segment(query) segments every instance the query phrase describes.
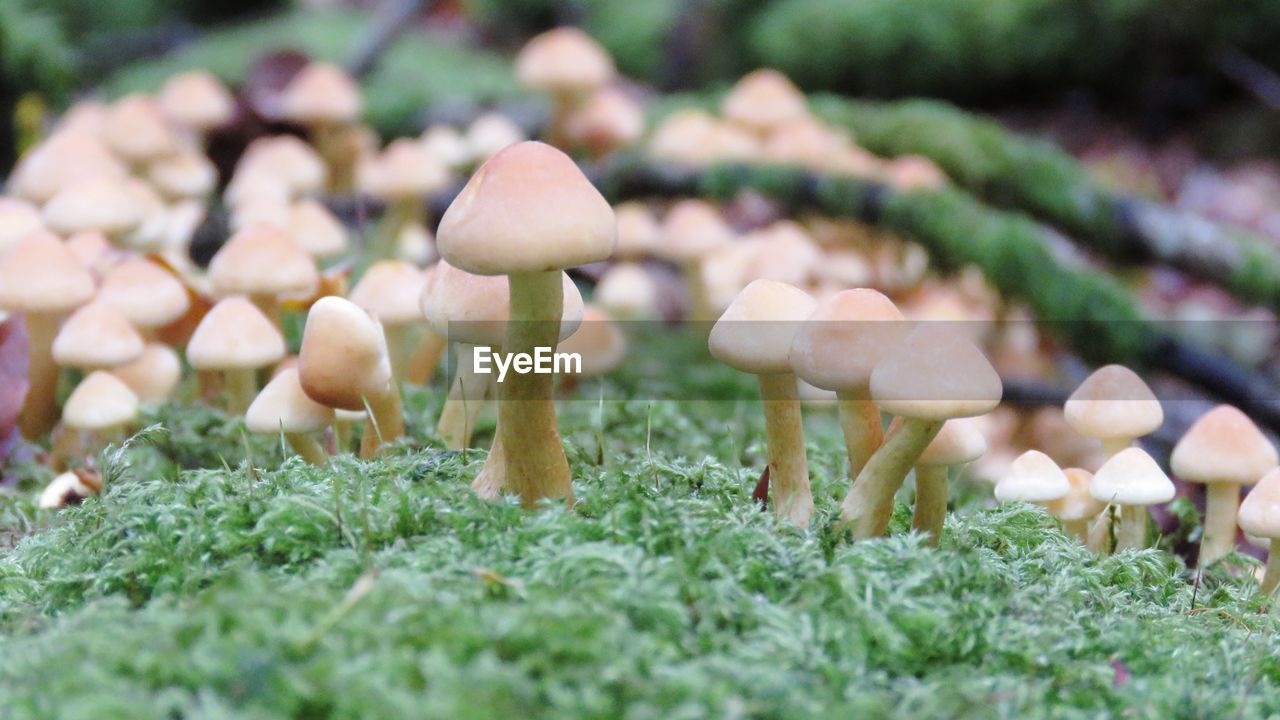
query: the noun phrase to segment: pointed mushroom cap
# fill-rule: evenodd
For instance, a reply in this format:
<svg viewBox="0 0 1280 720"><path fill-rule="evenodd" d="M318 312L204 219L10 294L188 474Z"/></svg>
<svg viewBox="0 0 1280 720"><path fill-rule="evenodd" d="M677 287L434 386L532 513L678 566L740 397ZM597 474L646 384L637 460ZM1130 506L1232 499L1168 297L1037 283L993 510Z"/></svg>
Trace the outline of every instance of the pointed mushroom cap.
<svg viewBox="0 0 1280 720"><path fill-rule="evenodd" d="M427 128L420 137L420 142L434 155L451 168L456 168L467 163L471 153L466 141L460 131L451 125L437 124Z"/></svg>
<svg viewBox="0 0 1280 720"><path fill-rule="evenodd" d="M42 218L49 229L64 235L85 231L97 230L110 235L119 235L137 228L143 219L143 208L136 197L130 193L119 179L107 176L99 176L73 181L62 187L48 202L42 210Z"/></svg>
<svg viewBox="0 0 1280 720"><path fill-rule="evenodd" d="M313 291L319 279L315 261L279 228L265 224L253 224L239 231L216 253L209 264L208 275L216 291L222 294L255 294L276 295L292 293L308 293Z"/></svg>
<svg viewBox="0 0 1280 720"><path fill-rule="evenodd" d="M659 290L655 280L643 266L635 263L623 262L612 265L601 277L596 286L594 296L596 302L613 316L623 320L651 320L659 317Z"/></svg>
<svg viewBox="0 0 1280 720"><path fill-rule="evenodd" d="M108 305L123 315L133 325L144 328L158 328L179 319L190 308L190 300L186 287L173 275L155 263L143 258L136 257L122 261L111 268L105 275L97 300Z"/></svg>
<svg viewBox="0 0 1280 720"><path fill-rule="evenodd" d="M734 233L722 217L719 210L709 202L699 199L685 199L674 204L669 210L663 220L658 244L654 249L655 254L678 263L696 259L733 241Z"/></svg>
<svg viewBox="0 0 1280 720"><path fill-rule="evenodd" d="M1137 438L1151 433L1163 423L1163 411L1161 405L1145 382L1133 371L1119 365L1108 365L1097 370L1084 381L1067 400L1064 407L1066 420L1075 430L1084 436L1103 439Z"/></svg>
<svg viewBox="0 0 1280 720"><path fill-rule="evenodd" d="M434 332L454 342L500 347L505 344L507 320L510 312L508 280L505 276L485 276L475 275L455 267L442 260L429 271L420 296L419 306L422 316L426 317ZM584 306L581 294L567 273L562 273L563 289L563 308L560 332L560 340L566 339L576 331L583 318Z"/></svg>
<svg viewBox="0 0 1280 720"><path fill-rule="evenodd" d="M976 418L960 418L946 421L939 432L916 460L917 466L939 466L948 467L966 464L975 461L985 453L987 448L986 440L981 430L982 423Z"/></svg>
<svg viewBox="0 0 1280 720"><path fill-rule="evenodd" d="M173 198L199 198L207 195L214 190L218 180L217 169L209 159L199 152L188 150L163 157L151 162L147 169L148 178L164 194Z"/></svg>
<svg viewBox="0 0 1280 720"><path fill-rule="evenodd" d="M508 146L478 169L443 216L436 236L439 253L451 264L475 274L488 275L549 271L608 259L616 239L616 223L612 209L566 154L544 143L530 141Z"/></svg>
<svg viewBox="0 0 1280 720"><path fill-rule="evenodd" d="M736 83L722 102L721 111L726 118L751 128L764 130L809 114L804 94L784 75L778 71L766 68L754 71L743 77Z"/></svg>
<svg viewBox="0 0 1280 720"><path fill-rule="evenodd" d="M527 139L526 134L513 120L501 113L488 112L475 119L468 128L465 139L471 161L480 162L488 160L502 150Z"/></svg>
<svg viewBox="0 0 1280 720"><path fill-rule="evenodd" d="M981 415L991 411L998 405L1002 394L1002 384L998 375L981 351L969 338L946 323L922 323L880 361L872 373L870 384L871 395L884 411L899 416L933 421Z"/></svg>
<svg viewBox="0 0 1280 720"><path fill-rule="evenodd" d="M144 340L124 316L113 307L98 299L75 311L63 324L52 344L52 355L56 363L65 367L90 368L110 368L133 361L141 355L145 346Z"/></svg>
<svg viewBox="0 0 1280 720"><path fill-rule="evenodd" d="M626 356L627 350L626 338L618 327L605 312L595 306L586 306L579 328L556 349L560 352L577 353L581 359L581 372L578 376L584 378L598 377L609 372L618 366Z"/></svg>
<svg viewBox="0 0 1280 720"><path fill-rule="evenodd" d="M517 55L515 62L516 77L523 86L555 92L581 91L596 88L610 81L615 73L613 61L603 47L579 29L572 27L558 27L531 38Z"/></svg>
<svg viewBox="0 0 1280 720"><path fill-rule="evenodd" d="M643 203L636 201L630 201L619 204L614 208L617 224L617 242L614 254L616 258L629 259L637 258L651 253L660 241L660 227L651 210Z"/></svg>
<svg viewBox="0 0 1280 720"><path fill-rule="evenodd" d="M711 354L720 361L738 370L754 374L791 373L788 361L791 346L805 319L811 315L816 303L807 293L793 286L770 280L755 280L742 290L711 329L708 343Z"/></svg>
<svg viewBox="0 0 1280 720"><path fill-rule="evenodd" d="M0 197L0 254L4 253L7 249L23 237L33 232L44 229L40 211L32 204L17 198Z"/></svg>
<svg viewBox="0 0 1280 720"><path fill-rule="evenodd" d="M112 368L111 373L127 385L143 403L159 403L169 398L180 381L182 373L181 361L177 353L170 347L161 343L151 343L146 346L140 356L131 362Z"/></svg>
<svg viewBox="0 0 1280 720"><path fill-rule="evenodd" d="M235 110L235 101L227 87L213 74L203 70L193 70L174 75L165 82L158 98L159 106L166 116L184 126L199 130L207 130L223 125L230 120Z"/></svg>
<svg viewBox="0 0 1280 720"><path fill-rule="evenodd" d="M152 98L139 94L133 94L118 100L109 107L104 118L103 139L113 152L132 163L144 163L150 160L173 152L177 146L177 140L158 104Z"/></svg>
<svg viewBox="0 0 1280 720"><path fill-rule="evenodd" d="M364 310L348 300L327 295L312 305L308 315L299 355L298 368L300 380L306 394L315 401L333 408L352 410L364 409L364 399L390 390L392 377L386 342L381 324Z"/></svg>
<svg viewBox="0 0 1280 720"><path fill-rule="evenodd" d="M415 266L398 260L382 260L372 264L347 296L349 300L367 311L386 326L400 324L421 322L423 317L418 303L427 280L424 272Z"/></svg>
<svg viewBox="0 0 1280 720"><path fill-rule="evenodd" d="M643 107L619 88L605 87L595 92L587 102L569 117L566 130L567 135L575 141L597 151L606 151L633 143L643 135L645 128L645 116Z"/></svg>
<svg viewBox="0 0 1280 720"><path fill-rule="evenodd" d="M321 62L312 62L301 70L287 85L279 98L281 117L305 124L344 124L356 121L362 112L363 102L359 88L355 81L345 70L331 63Z"/></svg>
<svg viewBox="0 0 1280 720"><path fill-rule="evenodd" d="M303 391L296 368L288 368L276 374L257 396L246 412L245 419L247 430L256 433L308 433L322 431L333 421L334 413L332 409L313 400Z"/></svg>
<svg viewBox="0 0 1280 720"><path fill-rule="evenodd" d="M1041 503L1066 497L1070 490L1070 483L1066 476L1056 463L1042 452L1035 450L1028 450L1013 461L1007 474L999 480L994 490L996 498L1001 502L1024 502Z"/></svg>
<svg viewBox="0 0 1280 720"><path fill-rule="evenodd" d="M121 381L106 371L95 371L87 376L72 392L63 408L62 419L69 427L81 430L99 430L116 427L127 423L136 417L138 410L138 397Z"/></svg>
<svg viewBox="0 0 1280 720"><path fill-rule="evenodd" d="M253 194L253 185L266 186L268 180L280 185L290 194L301 195L316 193L323 189L327 179L328 169L315 149L300 138L290 135L261 137L250 144L236 166L233 176L233 186L237 181L250 188L227 188L227 202L232 205L244 199L241 194Z"/></svg>
<svg viewBox="0 0 1280 720"><path fill-rule="evenodd" d="M1244 532L1255 536L1272 539L1280 538L1280 467L1270 471L1259 480L1242 501L1237 516L1238 524Z"/></svg>
<svg viewBox="0 0 1280 720"><path fill-rule="evenodd" d="M1198 419L1176 444L1171 457L1171 470L1181 480L1198 483L1222 482L1243 485L1254 483L1263 475L1280 464L1276 449L1257 427L1243 412L1229 405L1219 405Z"/></svg>
<svg viewBox="0 0 1280 720"><path fill-rule="evenodd" d="M449 183L450 174L444 162L428 150L421 142L414 138L400 138L390 143L381 154L362 163L358 175L359 185L363 191L374 197L392 200L417 198L442 189Z"/></svg>
<svg viewBox="0 0 1280 720"><path fill-rule="evenodd" d="M878 291L870 289L853 289L839 292L818 303L813 313L799 330L790 353L791 365L797 376L818 387L835 391L867 392L874 368L890 350L905 339L909 327L892 301Z"/></svg>
<svg viewBox="0 0 1280 720"><path fill-rule="evenodd" d="M198 370L252 369L269 365L285 356L284 338L274 325L252 302L241 296L232 296L219 301L203 318L192 335L187 346L187 360L192 367Z"/></svg>
<svg viewBox="0 0 1280 720"><path fill-rule="evenodd" d="M1174 497L1175 489L1171 481L1151 456L1139 447L1129 447L1111 457L1092 478L1090 490L1093 497L1105 503L1113 503L1121 505L1148 505L1166 503Z"/></svg>
<svg viewBox="0 0 1280 720"><path fill-rule="evenodd" d="M95 281L87 267L67 247L57 236L42 230L23 237L6 253L0 256L0 309L31 312L67 312L89 301L95 293Z"/></svg>
<svg viewBox="0 0 1280 720"><path fill-rule="evenodd" d="M125 176L126 170L98 138L83 132L63 131L50 136L25 154L18 162L10 177L9 188L15 195L43 205L65 185L76 180L106 175L119 179Z"/></svg>
<svg viewBox="0 0 1280 720"><path fill-rule="evenodd" d="M343 254L348 248L349 243L347 230L328 208L314 199L304 198L293 204L285 231L290 239L312 257L325 258Z"/></svg>
<svg viewBox="0 0 1280 720"><path fill-rule="evenodd" d="M1070 485L1069 493L1061 498L1045 503L1046 510L1052 515L1063 522L1070 522L1088 519L1096 517L1107 505L1093 497L1090 491L1093 474L1079 468L1068 468L1062 470Z"/></svg>

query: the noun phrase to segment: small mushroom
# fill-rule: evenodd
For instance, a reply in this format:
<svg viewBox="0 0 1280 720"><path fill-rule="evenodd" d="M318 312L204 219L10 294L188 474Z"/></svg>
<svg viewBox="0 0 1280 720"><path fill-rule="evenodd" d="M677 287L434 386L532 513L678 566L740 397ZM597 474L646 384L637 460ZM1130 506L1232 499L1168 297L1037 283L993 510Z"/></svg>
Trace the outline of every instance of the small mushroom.
<svg viewBox="0 0 1280 720"><path fill-rule="evenodd" d="M275 363L285 356L285 341L280 332L252 302L242 296L234 296L218 301L201 320L188 342L186 353L189 364L198 371L219 372L223 375L228 398L227 409L238 414L248 408L257 393L257 370Z"/></svg>
<svg viewBox="0 0 1280 720"><path fill-rule="evenodd" d="M288 237L308 254L317 259L324 259L339 256L347 252L349 245L348 232L338 219L322 203L310 198L303 198L294 203L290 208L289 217L285 230Z"/></svg>
<svg viewBox="0 0 1280 720"><path fill-rule="evenodd" d="M1052 458L1037 450L1027 450L1013 461L1007 474L999 480L994 489L995 498L1001 502L1024 502L1044 505L1052 501L1060 500L1069 494L1071 487L1070 482L1063 471Z"/></svg>
<svg viewBox="0 0 1280 720"><path fill-rule="evenodd" d="M1145 382L1133 371L1119 365L1108 365L1093 372L1069 397L1064 406L1066 422L1081 435L1101 440L1106 458L1131 446L1135 439L1155 431L1163 422L1163 411L1159 402Z"/></svg>
<svg viewBox="0 0 1280 720"><path fill-rule="evenodd" d="M549 125L548 136L552 144L563 146L571 112L584 102L590 93L612 80L615 74L613 61L603 47L582 31L573 27L561 27L547 31L529 40L516 57L515 64L516 77L523 86L550 93L554 104L553 116Z"/></svg>
<svg viewBox="0 0 1280 720"><path fill-rule="evenodd" d="M1176 491L1171 481L1151 456L1139 447L1128 447L1111 456L1091 479L1090 491L1094 498L1119 507L1119 518L1116 531L1116 551L1145 547L1148 522L1148 505L1159 504L1171 501Z"/></svg>
<svg viewBox="0 0 1280 720"><path fill-rule="evenodd" d="M68 471L59 475L45 487L38 500L38 507L45 509L60 509L77 505L89 497L99 495L101 491L100 481L94 473L83 471Z"/></svg>
<svg viewBox="0 0 1280 720"><path fill-rule="evenodd" d="M84 378L68 398L63 410L63 421L66 426L76 431L89 433L91 438L88 444L89 449L95 449L106 443L119 439L124 428L136 418L139 404L137 396L119 379L105 371L94 371Z"/></svg>
<svg viewBox="0 0 1280 720"><path fill-rule="evenodd" d="M145 341L124 316L99 299L81 307L66 320L55 338L52 347L53 360L60 366L88 370L113 368L135 360L143 353Z"/></svg>
<svg viewBox="0 0 1280 720"><path fill-rule="evenodd" d="M768 469L775 514L802 528L808 525L813 509L797 381L788 359L792 344L804 321L814 310L814 299L798 288L771 280L756 280L744 288L712 327L708 342L711 354L720 361L738 370L757 375L763 404L769 458Z"/></svg>
<svg viewBox="0 0 1280 720"><path fill-rule="evenodd" d="M1241 504L1238 513L1238 522L1244 532L1270 541L1265 573L1262 581L1261 590L1266 594L1272 594L1280 583L1280 468L1275 468L1264 475L1248 493Z"/></svg>
<svg viewBox="0 0 1280 720"><path fill-rule="evenodd" d="M0 255L5 252L18 241L27 235L45 229L40 212L33 204L21 199L5 197L0 197Z"/></svg>
<svg viewBox="0 0 1280 720"><path fill-rule="evenodd" d="M930 535L929 545L937 546L943 530L948 500L948 470L974 462L986 452L986 441L975 418L962 418L945 422L942 428L921 454L915 464L916 486L916 502L912 526L915 530Z"/></svg>
<svg viewBox="0 0 1280 720"><path fill-rule="evenodd" d="M182 370L181 361L177 353L170 347L161 343L152 343L147 345L139 357L128 363L113 368L109 371L128 386L138 397L141 403L160 403L170 398L181 380Z"/></svg>
<svg viewBox="0 0 1280 720"><path fill-rule="evenodd" d="M55 232L68 236L79 232L98 231L118 242L123 242L125 235L139 227L144 218L144 209L137 198L129 192L119 179L109 176L98 176L71 182L62 187L42 208L42 218L46 226Z"/></svg>
<svg viewBox="0 0 1280 720"><path fill-rule="evenodd" d="M141 168L154 159L173 153L178 148L178 139L161 108L153 98L140 94L131 94L116 101L109 106L104 117L101 134L108 147L118 156L135 168Z"/></svg>
<svg viewBox="0 0 1280 720"><path fill-rule="evenodd" d="M452 177L446 164L415 139L401 138L390 143L381 155L365 160L358 170L358 182L361 190L372 197L386 201L388 207L381 236L389 240L398 239L406 228L422 225L427 219L424 198L448 185ZM397 248L385 242L377 246L373 255L374 259L384 259L396 255Z"/></svg>
<svg viewBox="0 0 1280 720"><path fill-rule="evenodd" d="M254 224L235 233L210 261L208 275L215 291L220 295L246 295L277 327L281 326L279 298L283 295L308 295L314 291L320 279L314 259L295 243L278 227L265 224Z"/></svg>
<svg viewBox="0 0 1280 720"><path fill-rule="evenodd" d="M190 298L186 287L175 276L152 261L142 258L130 258L112 266L105 276L96 301L103 303L121 314L129 323L146 332L152 333L182 317L190 308Z"/></svg>
<svg viewBox="0 0 1280 720"><path fill-rule="evenodd" d="M199 144L203 145L205 136L210 132L228 123L235 113L235 99L224 83L211 73L201 70L193 70L174 75L165 82L158 97L159 108L171 120L194 134Z"/></svg>
<svg viewBox="0 0 1280 720"><path fill-rule="evenodd" d="M721 110L725 118L753 132L763 134L785 123L806 117L809 113L806 100L802 92L783 74L775 70L766 68L754 71L742 77L733 87L721 103Z"/></svg>
<svg viewBox="0 0 1280 720"><path fill-rule="evenodd" d="M1229 405L1219 405L1198 419L1179 440L1172 453L1170 465L1175 476L1184 481L1205 484L1206 510L1199 559L1199 565L1206 565L1224 556L1234 548L1236 536L1236 517L1239 506L1241 486L1252 484L1280 463L1275 447L1243 412Z"/></svg>
<svg viewBox="0 0 1280 720"><path fill-rule="evenodd" d="M695 321L708 321L714 318L703 266L703 258L717 249L732 243L734 234L713 205L703 200L687 199L674 204L664 218L661 228L660 242L655 248L655 254L680 266L688 288L688 304L685 318Z"/></svg>
<svg viewBox="0 0 1280 720"><path fill-rule="evenodd" d="M579 356L581 363L580 371L563 377L561 383L561 392L571 391L580 380L600 377L615 369L626 358L627 348L626 339L619 327L606 312L592 305L585 305L581 317L581 323L573 334L565 337L561 344L561 351Z"/></svg>
<svg viewBox="0 0 1280 720"><path fill-rule="evenodd" d="M394 260L383 260L372 263L347 297L380 321L384 329L393 372L397 382L404 378L424 325L419 303L427 279L422 270L406 262Z"/></svg>
<svg viewBox="0 0 1280 720"><path fill-rule="evenodd" d="M287 368L274 376L248 408L245 418L247 429L252 432L266 434L282 433L291 446L304 460L313 465L323 465L327 459L326 453L314 434L322 431L333 421L334 411L330 408L320 404L308 397L302 388L296 368Z"/></svg>
<svg viewBox="0 0 1280 720"><path fill-rule="evenodd" d="M345 148L343 138L344 132L358 121L363 109L363 100L358 86L354 79L341 68L331 63L313 62L305 67L292 79L279 96L278 114L285 119L300 123L308 128L312 142L326 162L330 190L337 192L349 192L354 186L355 166Z"/></svg>
<svg viewBox="0 0 1280 720"><path fill-rule="evenodd" d="M1105 548L1105 540L1110 530L1109 515L1104 514L1105 504L1092 496L1090 490L1093 474L1080 468L1067 468L1062 470L1070 486L1066 496L1045 503L1046 509L1062 523L1064 531L1070 536L1075 537L1092 550L1102 552Z"/></svg>

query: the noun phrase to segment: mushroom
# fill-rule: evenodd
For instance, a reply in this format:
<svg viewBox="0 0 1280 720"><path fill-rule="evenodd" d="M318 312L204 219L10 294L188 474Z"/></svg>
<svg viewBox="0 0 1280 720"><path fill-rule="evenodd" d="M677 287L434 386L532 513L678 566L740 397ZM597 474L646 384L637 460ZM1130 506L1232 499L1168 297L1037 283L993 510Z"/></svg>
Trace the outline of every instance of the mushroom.
<svg viewBox="0 0 1280 720"><path fill-rule="evenodd" d="M136 418L138 410L138 398L128 387L116 377L105 371L94 371L78 384L68 398L63 410L63 421L66 426L77 431L91 433L89 446L93 448L118 439L124 427Z"/></svg>
<svg viewBox="0 0 1280 720"><path fill-rule="evenodd" d="M159 108L171 120L194 134L199 144L203 146L205 136L210 132L228 123L235 113L235 101L230 91L219 79L209 72L201 70L193 70L174 75L165 82L158 97Z"/></svg>
<svg viewBox="0 0 1280 720"><path fill-rule="evenodd" d="M231 296L216 303L202 319L189 340L186 353L189 364L198 371L222 372L228 397L227 409L235 413L243 412L250 404L257 393L256 371L280 360L285 354L284 338L274 324L249 300L241 296Z"/></svg>
<svg viewBox="0 0 1280 720"><path fill-rule="evenodd" d="M508 275L511 316L503 349L508 354L531 354L537 349L555 353L564 305L561 269L604 260L613 252L617 226L612 209L566 154L540 142L521 142L498 152L475 173L443 216L438 233L439 251L451 265L479 275ZM508 486L520 495L524 506L531 507L544 497L561 497L572 503L570 472L556 423L552 375L516 372L500 384L499 426L506 454Z"/></svg>
<svg viewBox="0 0 1280 720"><path fill-rule="evenodd" d="M1219 405L1198 419L1179 440L1172 453L1170 464L1173 474L1181 480L1205 485L1206 508L1198 563L1204 566L1224 556L1234 548L1236 536L1236 517L1240 500L1240 487L1254 483L1280 462L1275 448L1252 421L1237 408L1227 405Z"/></svg>
<svg viewBox="0 0 1280 720"><path fill-rule="evenodd" d="M399 240L406 228L420 227L426 219L424 198L444 188L452 180L449 171L443 160L437 157L416 139L402 138L391 142L380 156L368 159L359 167L358 180L361 190L372 197L387 201L388 207L381 237L391 241ZM372 255L376 259L399 256L399 248L381 242Z"/></svg>
<svg viewBox="0 0 1280 720"><path fill-rule="evenodd" d="M615 72L613 61L602 47L585 33L575 27L559 27L540 34L529 40L516 57L515 71L518 81L526 87L549 92L553 101L553 115L548 127L548 137L553 144L564 145L571 112L581 104L588 95L613 79Z"/></svg>
<svg viewBox="0 0 1280 720"><path fill-rule="evenodd" d="M525 133L515 122L505 115L497 112L488 112L474 119L468 129L465 139L471 159L478 163L486 161L503 149L526 139Z"/></svg>
<svg viewBox="0 0 1280 720"><path fill-rule="evenodd" d="M1176 492L1173 484L1156 462L1142 448L1128 447L1111 456L1091 479L1090 491L1094 498L1106 503L1119 506L1119 518L1116 533L1116 551L1145 547L1148 521L1148 512L1145 506L1169 502Z"/></svg>
<svg viewBox="0 0 1280 720"><path fill-rule="evenodd" d="M229 206L236 206L252 197L263 189L275 185L284 191L287 200L321 193L325 189L328 172L324 160L313 148L300 138L289 135L260 137L250 144L236 165L232 180L224 194L224 199Z"/></svg>
<svg viewBox="0 0 1280 720"><path fill-rule="evenodd" d="M100 494L101 486L95 475L87 472L68 471L59 475L45 487L38 500L38 507L44 509L60 509L76 505L89 497Z"/></svg>
<svg viewBox="0 0 1280 720"><path fill-rule="evenodd" d="M368 410L361 448L361 457L372 457L382 444L393 442L404 434L404 421L400 395L394 383L385 337L380 322L349 300L327 295L312 305L307 318L297 365L300 381L306 394L317 402L332 408L353 411Z"/></svg>
<svg viewBox="0 0 1280 720"><path fill-rule="evenodd" d="M720 361L738 370L757 375L762 397L769 457L768 470L776 515L801 527L807 526L813 510L796 377L788 361L792 344L804 321L814 310L814 300L801 289L771 280L756 280L742 290L711 329L708 342L711 354Z"/></svg>
<svg viewBox="0 0 1280 720"><path fill-rule="evenodd" d="M581 315L581 323L573 334L563 337L561 351L579 356L581 363L579 371L564 376L561 382L561 392L567 392L573 389L579 380L600 377L615 369L626 358L627 347L626 338L606 312L592 305L585 305Z"/></svg>
<svg viewBox="0 0 1280 720"><path fill-rule="evenodd" d="M108 108L103 121L102 138L114 153L135 168L141 168L154 159L173 153L178 147L177 138L155 99L139 94L132 94L117 100Z"/></svg>
<svg viewBox="0 0 1280 720"><path fill-rule="evenodd" d="M1071 489L1070 481L1054 460L1042 452L1033 449L1026 451L1017 457L1011 464L1006 475L1000 478L995 487L994 492L996 499L1002 503L1015 502L1024 502L1043 505L1066 497Z"/></svg>
<svg viewBox="0 0 1280 720"><path fill-rule="evenodd" d="M284 229L288 237L297 245L314 258L321 259L331 258L345 253L349 246L348 232L338 219L322 203L310 198L304 198L294 203L290 208L288 221Z"/></svg>
<svg viewBox="0 0 1280 720"><path fill-rule="evenodd" d="M39 210L32 204L17 198L0 197L0 254L2 254L23 237L34 232L45 229Z"/></svg>
<svg viewBox="0 0 1280 720"><path fill-rule="evenodd" d="M625 92L617 88L606 87L594 92L587 101L571 113L566 124L566 137L575 146L584 147L592 157L599 158L619 148L631 145L640 139L645 129L645 116L643 108Z"/></svg>
<svg viewBox="0 0 1280 720"><path fill-rule="evenodd" d="M1069 491L1062 497L1045 503L1046 510L1062 523L1064 531L1070 536L1077 538L1091 550L1102 551L1105 545L1105 536L1109 534L1108 516L1103 514L1106 504L1091 496L1090 489L1093 475L1086 470L1078 468L1067 468L1062 471L1069 484ZM1096 520L1091 527L1090 520Z"/></svg>
<svg viewBox="0 0 1280 720"><path fill-rule="evenodd" d="M1132 371L1120 365L1109 365L1096 370L1069 397L1064 407L1066 421L1075 431L1085 436L1099 439L1102 443L1105 456L1109 458L1132 444L1136 438L1146 435L1159 428L1163 421L1163 412L1159 402L1145 382Z"/></svg>
<svg viewBox="0 0 1280 720"><path fill-rule="evenodd" d="M55 236L42 230L26 236L0 257L0 310L23 313L27 330L28 386L20 418L20 425L25 436L31 440L53 429L57 419L55 396L59 369L52 356L52 346L62 319L73 310L91 299L95 291L94 280L88 268Z"/></svg>
<svg viewBox="0 0 1280 720"><path fill-rule="evenodd" d="M181 360L173 349L161 343L152 343L147 345L139 356L132 361L112 368L110 372L128 386L138 397L141 403L160 403L169 398L181 380L182 371Z"/></svg>
<svg viewBox="0 0 1280 720"><path fill-rule="evenodd" d="M471 157L471 152L466 140L458 129L450 125L442 124L435 124L426 128L419 139L426 148L445 163L451 169L457 169L467 164Z"/></svg>
<svg viewBox="0 0 1280 720"><path fill-rule="evenodd" d="M734 234L715 207L704 200L687 199L678 202L668 211L661 226L660 242L655 249L656 254L680 266L688 288L688 303L687 318L694 321L707 321L713 318L702 259L718 248L731 244Z"/></svg>
<svg viewBox="0 0 1280 720"><path fill-rule="evenodd" d="M279 96L279 114L282 118L300 123L309 129L312 142L326 162L331 191L348 192L354 187L355 166L349 161L342 136L347 129L357 122L363 110L363 102L359 88L354 79L341 68L331 63L312 62L295 75Z"/></svg>
<svg viewBox="0 0 1280 720"><path fill-rule="evenodd" d="M656 282L642 264L628 262L622 262L611 265L600 278L596 285L594 296L598 305L612 316L624 321L639 321L654 320L660 317L660 291Z"/></svg>
<svg viewBox="0 0 1280 720"><path fill-rule="evenodd" d="M869 458L882 444L883 430L880 412L870 397L870 380L874 369L884 356L904 338L907 328L900 313L891 300L874 289L853 289L838 293L818 303L813 313L800 328L790 352L791 367L797 376L816 387L837 392L838 411L846 445L851 478L857 477Z"/></svg>
<svg viewBox="0 0 1280 720"><path fill-rule="evenodd" d="M742 77L733 87L721 102L721 111L725 118L739 125L762 135L784 123L806 117L809 111L803 94L784 74L768 68L754 71Z"/></svg>
<svg viewBox="0 0 1280 720"><path fill-rule="evenodd" d="M278 328L280 324L279 296L289 294L309 295L320 281L314 259L295 243L279 228L265 224L255 224L239 231L215 254L209 264L208 275L215 291L221 295L246 295Z"/></svg>
<svg viewBox="0 0 1280 720"><path fill-rule="evenodd" d="M152 333L182 317L190 307L190 298L186 287L174 275L150 260L135 257L123 261L111 267L105 276L96 301L105 304L119 313L131 324L147 332Z"/></svg>
<svg viewBox="0 0 1280 720"><path fill-rule="evenodd" d="M87 231L99 231L117 242L122 242L125 235L139 226L143 219L143 207L117 178L103 175L70 182L62 187L42 208L42 219L49 229L64 235Z"/></svg>
<svg viewBox="0 0 1280 720"><path fill-rule="evenodd" d="M216 187L218 179L217 169L207 157L198 151L185 150L152 161L147 168L147 177L155 187L167 198L172 201L180 201L186 199L203 199L210 195Z"/></svg>
<svg viewBox="0 0 1280 720"><path fill-rule="evenodd" d="M51 135L22 156L10 176L8 188L14 195L37 204L44 204L66 185L79 180L103 176L121 179L126 175L126 169L98 137L80 131L62 131Z"/></svg>
<svg viewBox="0 0 1280 720"><path fill-rule="evenodd" d="M408 263L396 260L382 260L373 263L348 295L348 299L368 312L380 321L383 327L394 376L397 382L404 378L424 324L419 304L426 282L426 276L420 269Z"/></svg>
<svg viewBox="0 0 1280 720"><path fill-rule="evenodd" d="M1003 392L1000 379L980 350L968 337L944 324L924 323L911 332L904 341L883 357L872 373L870 384L871 397L882 410L898 417L879 449L870 457L842 502L840 524L853 529L854 537L860 539L884 535L892 513L894 496L918 457L939 432L944 422L951 419L983 415L997 407Z"/></svg>
<svg viewBox="0 0 1280 720"><path fill-rule="evenodd" d="M1271 594L1280 583L1280 468L1275 468L1264 475L1248 493L1241 504L1238 513L1239 525L1247 534L1270 540L1265 572L1261 587L1262 593Z"/></svg>
<svg viewBox="0 0 1280 720"><path fill-rule="evenodd" d="M293 449L308 463L319 466L326 462L327 455L313 433L322 432L334 419L334 410L313 400L302 389L297 368L287 368L276 374L257 396L246 412L245 420L248 431L265 434L282 433Z"/></svg>
<svg viewBox="0 0 1280 720"><path fill-rule="evenodd" d="M64 323L54 340L52 347L52 357L58 365L86 370L114 368L137 359L144 351L145 341L124 316L101 300L96 300L76 310Z"/></svg>
<svg viewBox="0 0 1280 720"><path fill-rule="evenodd" d="M986 441L974 418L963 418L946 421L942 428L917 459L915 464L916 486L916 501L912 526L915 530L929 535L928 545L936 546L942 534L948 501L948 473L950 469L973 462L986 452Z"/></svg>

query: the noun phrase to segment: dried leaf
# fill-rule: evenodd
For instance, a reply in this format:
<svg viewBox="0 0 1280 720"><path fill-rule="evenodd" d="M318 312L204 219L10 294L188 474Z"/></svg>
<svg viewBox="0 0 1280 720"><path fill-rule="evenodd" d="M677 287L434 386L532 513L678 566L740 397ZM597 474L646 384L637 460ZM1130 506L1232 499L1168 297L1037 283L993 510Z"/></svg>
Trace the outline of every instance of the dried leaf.
<svg viewBox="0 0 1280 720"><path fill-rule="evenodd" d="M752 498L760 504L762 511L767 511L768 507L768 497L770 468L766 465L752 494Z"/></svg>

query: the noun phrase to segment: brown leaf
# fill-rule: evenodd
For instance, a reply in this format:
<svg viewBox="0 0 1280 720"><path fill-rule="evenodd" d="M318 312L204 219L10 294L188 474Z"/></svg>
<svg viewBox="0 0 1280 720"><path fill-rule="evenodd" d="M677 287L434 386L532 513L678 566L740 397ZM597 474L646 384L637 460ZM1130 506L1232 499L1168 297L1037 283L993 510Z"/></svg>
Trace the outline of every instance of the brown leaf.
<svg viewBox="0 0 1280 720"><path fill-rule="evenodd" d="M767 511L768 507L768 496L770 469L767 464L754 490L752 496L753 500L757 501L761 506L762 511Z"/></svg>
<svg viewBox="0 0 1280 720"><path fill-rule="evenodd" d="M22 317L15 314L0 324L0 459L6 458L9 448L18 438L17 422L28 388L28 372L27 335Z"/></svg>

